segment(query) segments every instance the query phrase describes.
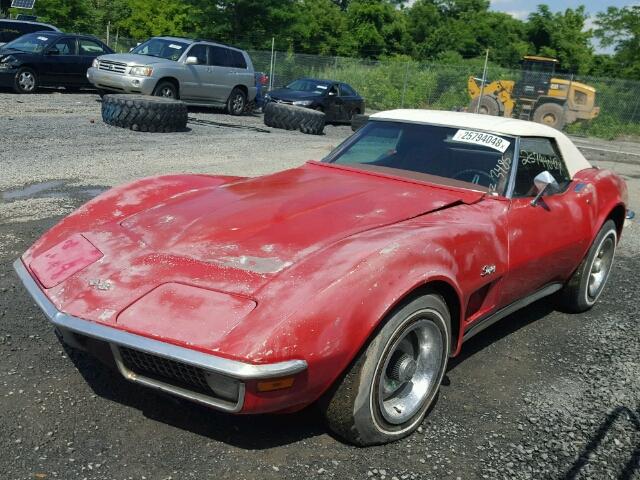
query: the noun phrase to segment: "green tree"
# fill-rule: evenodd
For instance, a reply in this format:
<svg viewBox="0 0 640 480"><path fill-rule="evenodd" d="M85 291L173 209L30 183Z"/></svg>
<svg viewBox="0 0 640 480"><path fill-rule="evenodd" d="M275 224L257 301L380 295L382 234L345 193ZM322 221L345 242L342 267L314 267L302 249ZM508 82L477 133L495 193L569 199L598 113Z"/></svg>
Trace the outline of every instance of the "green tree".
<svg viewBox="0 0 640 480"><path fill-rule="evenodd" d="M640 78L640 5L621 8L609 7L606 11L598 14L595 22L596 26L595 35L599 40L601 45L605 47L614 46L615 54L608 65L603 65L599 62L598 68L608 73L635 79Z"/></svg>
<svg viewBox="0 0 640 480"><path fill-rule="evenodd" d="M129 0L129 13L126 17L115 20L115 25L121 29L121 33L137 39L144 39L151 36L164 35L186 36L192 34L194 25L193 19L196 15L192 7L180 0Z"/></svg>
<svg viewBox="0 0 640 480"><path fill-rule="evenodd" d="M347 23L346 17L337 4L331 0L301 0L297 6L296 19L291 31L293 51L325 55L347 54L348 50L345 46L345 39Z"/></svg>
<svg viewBox="0 0 640 480"><path fill-rule="evenodd" d="M585 29L585 23L588 17L583 6L573 9L567 9L563 12L552 13L547 5L539 5L537 11L531 14L528 19L527 28L528 39L532 44L536 53L557 58L560 62L561 68L575 73L584 74L590 70L593 59L593 48L591 44L593 33L591 29Z"/></svg>

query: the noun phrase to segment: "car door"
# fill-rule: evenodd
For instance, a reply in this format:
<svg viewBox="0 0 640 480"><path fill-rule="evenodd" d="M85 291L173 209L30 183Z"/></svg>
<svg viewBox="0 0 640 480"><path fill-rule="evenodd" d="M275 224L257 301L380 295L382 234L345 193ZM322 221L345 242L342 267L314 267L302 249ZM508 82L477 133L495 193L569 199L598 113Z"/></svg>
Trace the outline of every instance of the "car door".
<svg viewBox="0 0 640 480"><path fill-rule="evenodd" d="M343 116L342 116L341 120L346 121L350 121L354 113L360 113L360 100L356 92L347 84L341 83L340 86L340 96L343 101L342 112Z"/></svg>
<svg viewBox="0 0 640 480"><path fill-rule="evenodd" d="M520 141L519 153L511 196L508 218L509 240L509 271L503 288L504 304L509 304L552 283L565 281L578 265L588 246L590 233L591 215L589 196L585 195L583 189L572 182L558 148L553 139L540 137L523 137ZM542 197L537 204L531 204L537 192L534 186L534 177L544 171L550 172L559 184L560 191Z"/></svg>
<svg viewBox="0 0 640 480"><path fill-rule="evenodd" d="M79 76L77 79L77 83L81 85L90 85L86 77L86 72L91 66L94 59L98 56L109 53L112 53L104 47L101 43L95 40L88 38L78 37L78 52L80 65L79 70Z"/></svg>
<svg viewBox="0 0 640 480"><path fill-rule="evenodd" d="M229 84L231 88L237 85L243 85L247 87L254 86L256 82L253 71L248 69L248 64L242 52L234 49L227 49L227 51L230 77L229 75ZM253 98L246 99L250 102Z"/></svg>
<svg viewBox="0 0 640 480"><path fill-rule="evenodd" d="M210 102L213 94L213 88L211 82L211 74L208 59L207 45L203 44L193 44L183 58L196 57L198 64L184 64L185 72L184 78L181 84L181 98L187 100L199 102Z"/></svg>
<svg viewBox="0 0 640 480"><path fill-rule="evenodd" d="M232 89L236 85L235 80L235 76L232 65L232 59L228 49L218 45L211 45L209 48L211 70L213 81L214 98L216 102L225 103L229 97Z"/></svg>
<svg viewBox="0 0 640 480"><path fill-rule="evenodd" d="M339 121L343 119L344 113L343 114L344 108L343 109L344 102L340 95L340 90L338 84L332 84L329 88L326 94L326 106L325 113L328 121Z"/></svg>
<svg viewBox="0 0 640 480"><path fill-rule="evenodd" d="M55 86L78 85L78 79L81 74L81 63L77 51L77 42L75 37L60 37L55 40L44 50L42 60L42 66L40 74L46 84Z"/></svg>

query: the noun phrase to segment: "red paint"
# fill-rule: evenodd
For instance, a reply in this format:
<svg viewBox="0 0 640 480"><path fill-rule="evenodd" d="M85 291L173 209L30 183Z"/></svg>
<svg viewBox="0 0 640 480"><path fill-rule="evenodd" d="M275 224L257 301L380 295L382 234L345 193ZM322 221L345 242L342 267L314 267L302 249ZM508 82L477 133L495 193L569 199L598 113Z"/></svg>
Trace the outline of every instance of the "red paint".
<svg viewBox="0 0 640 480"><path fill-rule="evenodd" d="M296 410L314 401L332 384L395 305L416 288L435 282L448 286L459 300L461 314L456 323L454 354L458 354L465 326L552 281L564 281L579 264L596 232L615 207L626 203L626 186L613 173L594 169L579 172L565 194L544 198L549 210L527 204L531 199L511 200L467 190L311 162L299 168L252 179L189 175L151 178L111 190L90 202L45 234L22 258L44 285L46 294L59 309L72 315L220 356L257 364L304 358L309 366L289 390L259 393L249 382L243 413ZM104 255L79 270L48 276L42 272L58 272L63 243L71 239L84 238ZM64 262L83 264L92 257L81 241L80 247L64 250ZM480 273L485 265L496 265L496 273L484 278ZM102 290L89 283L96 278L111 286ZM573 189L579 181L589 185L579 193Z"/></svg>

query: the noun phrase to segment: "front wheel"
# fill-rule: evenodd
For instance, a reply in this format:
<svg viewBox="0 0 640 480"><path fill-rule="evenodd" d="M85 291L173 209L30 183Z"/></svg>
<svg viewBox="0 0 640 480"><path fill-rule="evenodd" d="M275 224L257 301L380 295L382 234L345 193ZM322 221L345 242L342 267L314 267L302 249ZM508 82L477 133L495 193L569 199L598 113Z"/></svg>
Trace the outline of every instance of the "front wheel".
<svg viewBox="0 0 640 480"><path fill-rule="evenodd" d="M36 74L33 70L29 68L24 67L20 68L16 74L14 84L14 90L18 93L23 94L27 94L34 93L37 88L37 78Z"/></svg>
<svg viewBox="0 0 640 480"><path fill-rule="evenodd" d="M156 86L153 92L153 95L165 98L175 99L179 99L178 92L177 88L176 88L175 84L169 81L160 81Z"/></svg>
<svg viewBox="0 0 640 480"><path fill-rule="evenodd" d="M237 116L242 114L245 110L247 99L245 93L241 89L236 87L232 91L227 101L226 108L227 112L232 115Z"/></svg>
<svg viewBox="0 0 640 480"><path fill-rule="evenodd" d="M336 434L350 442L361 446L387 443L407 436L420 425L437 394L445 371L450 351L450 313L442 297L436 294L428 294L404 303L394 311L365 350L360 355L346 373L320 403L329 426Z"/></svg>
<svg viewBox="0 0 640 480"><path fill-rule="evenodd" d="M577 313L587 311L593 306L601 294L608 279L613 262L617 243L617 229L615 223L609 219L598 232L587 254L561 292L562 305L566 311Z"/></svg>

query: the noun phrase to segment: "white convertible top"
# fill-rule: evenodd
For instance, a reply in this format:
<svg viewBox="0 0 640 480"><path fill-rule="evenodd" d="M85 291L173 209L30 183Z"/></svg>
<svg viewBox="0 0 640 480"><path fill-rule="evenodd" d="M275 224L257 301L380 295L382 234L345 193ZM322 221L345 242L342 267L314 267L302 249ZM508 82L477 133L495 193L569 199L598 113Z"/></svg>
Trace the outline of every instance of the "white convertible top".
<svg viewBox="0 0 640 480"><path fill-rule="evenodd" d="M372 114L370 118L377 121L391 121L437 125L465 129L478 130L513 136L545 137L554 138L570 174L572 178L578 171L593 167L565 134L549 126L529 121L493 116L461 112L414 109L397 109Z"/></svg>

